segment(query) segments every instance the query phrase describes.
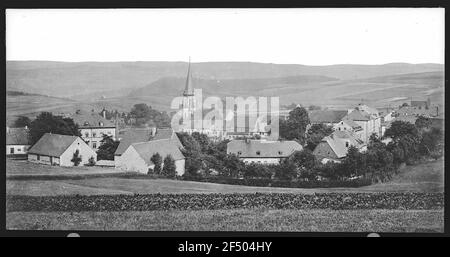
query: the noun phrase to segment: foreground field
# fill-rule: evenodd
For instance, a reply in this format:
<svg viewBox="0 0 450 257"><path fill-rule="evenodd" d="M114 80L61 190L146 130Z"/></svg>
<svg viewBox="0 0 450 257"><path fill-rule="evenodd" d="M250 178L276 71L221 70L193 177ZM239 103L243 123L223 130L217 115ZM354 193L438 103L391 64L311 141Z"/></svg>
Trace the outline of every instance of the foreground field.
<svg viewBox="0 0 450 257"><path fill-rule="evenodd" d="M252 193L256 192L267 193L299 193L306 194L336 192L444 192L444 164L443 159L414 166L406 166L391 181L358 188L315 188L311 189L293 188L255 187L184 181L164 179L153 179L110 177L78 179L38 180L14 180L8 179L6 185L7 195L31 195L35 196L68 195L78 194L83 195L116 194L187 193ZM11 171L8 170L8 174L59 174L63 175L80 174L85 174L89 172L110 173L115 171L114 169L102 168L62 168L7 160L7 168L11 167Z"/></svg>
<svg viewBox="0 0 450 257"><path fill-rule="evenodd" d="M443 232L444 224L444 210L438 210L293 210L245 209L236 209L234 210L207 210L185 211L101 212L15 212L7 213L6 222L7 229L32 230L130 230L153 231L284 231L307 232Z"/></svg>

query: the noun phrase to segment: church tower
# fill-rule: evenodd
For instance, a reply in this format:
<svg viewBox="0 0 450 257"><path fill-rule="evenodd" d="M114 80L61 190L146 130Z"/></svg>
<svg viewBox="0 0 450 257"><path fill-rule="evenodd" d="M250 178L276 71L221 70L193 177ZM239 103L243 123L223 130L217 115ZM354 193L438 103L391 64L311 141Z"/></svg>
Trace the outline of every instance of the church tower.
<svg viewBox="0 0 450 257"><path fill-rule="evenodd" d="M189 62L186 81L185 88L183 92L183 120L190 119L192 122L194 119L194 112L196 107L195 102L194 90L193 87L192 82L191 67L190 59L189 57Z"/></svg>

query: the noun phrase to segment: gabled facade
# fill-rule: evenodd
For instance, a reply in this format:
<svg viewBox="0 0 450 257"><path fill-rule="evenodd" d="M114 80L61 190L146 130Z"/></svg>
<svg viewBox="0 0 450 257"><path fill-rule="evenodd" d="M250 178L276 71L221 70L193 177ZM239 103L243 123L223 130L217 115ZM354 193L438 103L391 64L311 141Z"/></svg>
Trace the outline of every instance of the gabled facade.
<svg viewBox="0 0 450 257"><path fill-rule="evenodd" d="M96 162L97 156L96 152L85 143L80 137L47 133L46 133L28 150L28 161L42 164L62 166L74 166L74 163L71 161L75 152L78 151L81 161L79 167L89 163L89 158L93 157Z"/></svg>
<svg viewBox="0 0 450 257"><path fill-rule="evenodd" d="M336 162L341 162L342 159L346 157L348 150L351 146L355 146L361 152L366 150L366 146L363 141L357 138L352 132L348 131L335 131L329 136L324 137L321 141L316 147L313 152L317 159L324 163L331 161Z"/></svg>

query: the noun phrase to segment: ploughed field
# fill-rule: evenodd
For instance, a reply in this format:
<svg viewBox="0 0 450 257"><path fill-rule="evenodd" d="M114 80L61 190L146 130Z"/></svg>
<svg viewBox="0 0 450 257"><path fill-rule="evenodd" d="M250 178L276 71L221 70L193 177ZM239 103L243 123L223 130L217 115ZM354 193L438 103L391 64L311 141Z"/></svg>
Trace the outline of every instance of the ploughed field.
<svg viewBox="0 0 450 257"><path fill-rule="evenodd" d="M49 167L51 173L45 173L46 166L39 166L40 172L48 177L33 177L30 163L7 160L7 166L13 167L14 175L25 174L22 179L16 177L7 179L7 201L6 225L7 229L80 230L142 230L165 231L171 230L190 231L317 231L339 232L347 231L360 232L364 231L387 232L444 232L443 160L434 161L414 166L406 166L389 182L358 188L315 188L311 189L255 187L147 178L140 176L122 176L123 174L98 173L98 168L82 168L84 172L82 176L65 178L54 174L59 167ZM64 173L77 172L77 168L64 168Z"/></svg>

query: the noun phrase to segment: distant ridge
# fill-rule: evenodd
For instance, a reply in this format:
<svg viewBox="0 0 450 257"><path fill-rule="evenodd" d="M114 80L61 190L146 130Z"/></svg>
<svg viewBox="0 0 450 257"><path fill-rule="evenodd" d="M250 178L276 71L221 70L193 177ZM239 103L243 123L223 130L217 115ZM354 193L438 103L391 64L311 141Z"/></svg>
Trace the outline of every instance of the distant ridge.
<svg viewBox="0 0 450 257"><path fill-rule="evenodd" d="M71 97L79 95L85 95L112 92L110 96L121 96L136 89L140 88L165 77L186 77L187 62L63 62L41 61L7 61L6 66L7 90L19 91L63 97ZM341 80L356 79L411 73L432 72L443 72L445 67L441 64L417 64L395 63L380 65L366 65L342 64L323 66L312 66L296 64L279 64L244 62L204 62L200 63L192 63L192 74L194 78L209 80L269 79L274 78L306 76L323 76Z"/></svg>

